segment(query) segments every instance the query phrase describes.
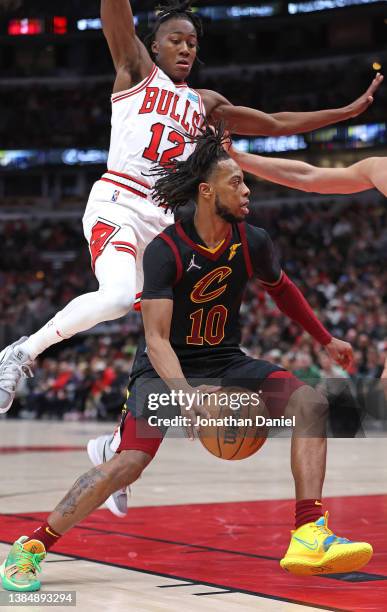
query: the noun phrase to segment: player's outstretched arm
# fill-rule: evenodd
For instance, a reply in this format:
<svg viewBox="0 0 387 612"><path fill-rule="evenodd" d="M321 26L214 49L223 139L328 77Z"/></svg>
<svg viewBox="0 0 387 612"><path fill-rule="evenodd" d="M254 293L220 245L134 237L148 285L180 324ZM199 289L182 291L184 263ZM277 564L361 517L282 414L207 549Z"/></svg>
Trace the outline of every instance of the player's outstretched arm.
<svg viewBox="0 0 387 612"><path fill-rule="evenodd" d="M376 157L375 158L371 158L363 161L367 163L366 171L372 185L387 197L387 157Z"/></svg>
<svg viewBox="0 0 387 612"><path fill-rule="evenodd" d="M101 0L101 17L104 34L107 40L117 75L113 91L116 92L129 88L135 85L147 76L151 72L153 64L151 57L143 44L136 35L133 15L129 0Z"/></svg>
<svg viewBox="0 0 387 612"><path fill-rule="evenodd" d="M352 348L348 343L335 339L317 318L310 305L297 287L281 269L273 244L268 234L263 229L250 226L247 226L248 242L253 271L262 286L271 297L283 314L298 324L317 342L323 346L331 357L345 369L350 367L353 359Z"/></svg>
<svg viewBox="0 0 387 612"><path fill-rule="evenodd" d="M282 270L272 242L265 230L248 225L247 231L249 251L254 274L262 286L283 313L297 323L321 345L326 346L331 342L332 336L315 315L311 307L301 292Z"/></svg>
<svg viewBox="0 0 387 612"><path fill-rule="evenodd" d="M284 314L299 325L313 338L324 347L332 341L332 336L319 320L306 299L298 288L288 277L283 271L280 278L276 284L269 284L260 280L263 287L271 297L283 314Z"/></svg>
<svg viewBox="0 0 387 612"><path fill-rule="evenodd" d="M270 135L274 136L295 134L307 132L357 116L365 111L373 103L374 95L384 79L379 73L373 80L369 88L357 100L344 107L311 112L285 112L270 114L242 106L233 106L226 98L215 92L208 90L200 90L207 113L211 121L223 120L229 130L233 133L243 135Z"/></svg>
<svg viewBox="0 0 387 612"><path fill-rule="evenodd" d="M353 362L353 350L349 343L334 338L323 325L316 316L308 302L296 285L289 279L285 273L282 274L279 281L274 285L272 284L262 283L264 287L273 299L281 311L292 320L301 326L314 339L323 346L333 360L345 369L349 369Z"/></svg>
<svg viewBox="0 0 387 612"><path fill-rule="evenodd" d="M361 192L376 187L387 195L387 158L368 158L345 168L321 168L299 161L276 158L269 158L238 151L231 147L229 153L241 167L245 171L272 182L303 191L327 194L347 194ZM384 191L376 184L376 183L384 184ZM384 175L381 167L384 164Z"/></svg>

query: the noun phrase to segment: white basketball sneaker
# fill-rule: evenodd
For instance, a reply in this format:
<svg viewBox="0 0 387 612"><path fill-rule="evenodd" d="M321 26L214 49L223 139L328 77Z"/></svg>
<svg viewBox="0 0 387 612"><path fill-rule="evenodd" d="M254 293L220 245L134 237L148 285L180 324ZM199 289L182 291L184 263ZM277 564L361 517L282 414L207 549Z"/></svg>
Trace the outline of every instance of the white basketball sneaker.
<svg viewBox="0 0 387 612"><path fill-rule="evenodd" d="M12 404L15 396L17 385L22 377L32 377L33 375L30 367L32 363L29 355L17 346L27 340L27 335L5 348L0 354L0 413L4 413L8 411Z"/></svg>
<svg viewBox="0 0 387 612"><path fill-rule="evenodd" d="M116 454L110 449L110 443L112 440L112 434L108 435L104 435L97 437L99 438L89 440L87 447L87 453L92 463L96 466L108 461ZM113 493L105 502L105 503L108 508L115 516L122 517L126 516L127 512L127 490L124 488Z"/></svg>

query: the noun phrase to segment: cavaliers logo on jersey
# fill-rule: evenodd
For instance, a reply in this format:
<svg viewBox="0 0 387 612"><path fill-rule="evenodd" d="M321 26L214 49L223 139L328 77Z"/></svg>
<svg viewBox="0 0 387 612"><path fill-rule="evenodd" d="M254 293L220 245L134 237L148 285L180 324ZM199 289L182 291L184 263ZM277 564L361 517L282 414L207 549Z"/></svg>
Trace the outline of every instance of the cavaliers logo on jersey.
<svg viewBox="0 0 387 612"><path fill-rule="evenodd" d="M236 254L238 247L241 246L241 243L235 243L230 246L230 250L229 254L228 261L232 260L233 258Z"/></svg>
<svg viewBox="0 0 387 612"><path fill-rule="evenodd" d="M195 284L190 296L192 302L197 303L202 303L211 301L223 294L227 287L227 283L217 287L215 286L220 284L231 274L232 270L229 266L222 266L211 271L207 274ZM213 285L214 289L211 289L211 285Z"/></svg>

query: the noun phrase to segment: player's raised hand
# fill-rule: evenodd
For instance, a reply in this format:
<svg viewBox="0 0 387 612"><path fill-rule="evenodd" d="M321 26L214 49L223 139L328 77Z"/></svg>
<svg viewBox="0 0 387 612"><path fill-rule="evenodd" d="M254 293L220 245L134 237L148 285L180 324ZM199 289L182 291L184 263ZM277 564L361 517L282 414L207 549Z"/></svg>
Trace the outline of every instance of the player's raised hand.
<svg viewBox="0 0 387 612"><path fill-rule="evenodd" d="M333 360L340 366L347 371L351 367L354 358L352 346L347 342L340 340L336 338L332 338L329 344L324 347L327 352L331 358Z"/></svg>
<svg viewBox="0 0 387 612"><path fill-rule="evenodd" d="M366 111L369 106L373 103L374 99L374 95L382 83L384 78L382 74L378 73L377 74L364 94L360 96L357 100L348 105L348 118L355 117Z"/></svg>

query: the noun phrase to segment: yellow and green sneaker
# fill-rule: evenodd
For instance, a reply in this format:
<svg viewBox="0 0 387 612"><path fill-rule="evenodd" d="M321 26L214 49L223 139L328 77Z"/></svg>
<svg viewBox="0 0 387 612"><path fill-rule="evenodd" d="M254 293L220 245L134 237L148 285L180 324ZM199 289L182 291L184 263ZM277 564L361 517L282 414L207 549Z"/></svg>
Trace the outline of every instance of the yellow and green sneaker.
<svg viewBox="0 0 387 612"><path fill-rule="evenodd" d="M21 536L13 545L5 561L0 567L0 575L3 588L7 590L16 591L36 591L40 589L41 583L36 577L37 572L41 571L40 564L46 556L46 551L43 543L38 540L30 539L26 536Z"/></svg>
<svg viewBox="0 0 387 612"><path fill-rule="evenodd" d="M284 557L280 562L282 568L296 575L307 575L345 573L355 571L366 565L371 558L374 550L371 545L365 542L353 542L345 538L337 537L328 527L328 511L322 517L315 522L308 523L293 531L289 547Z"/></svg>

